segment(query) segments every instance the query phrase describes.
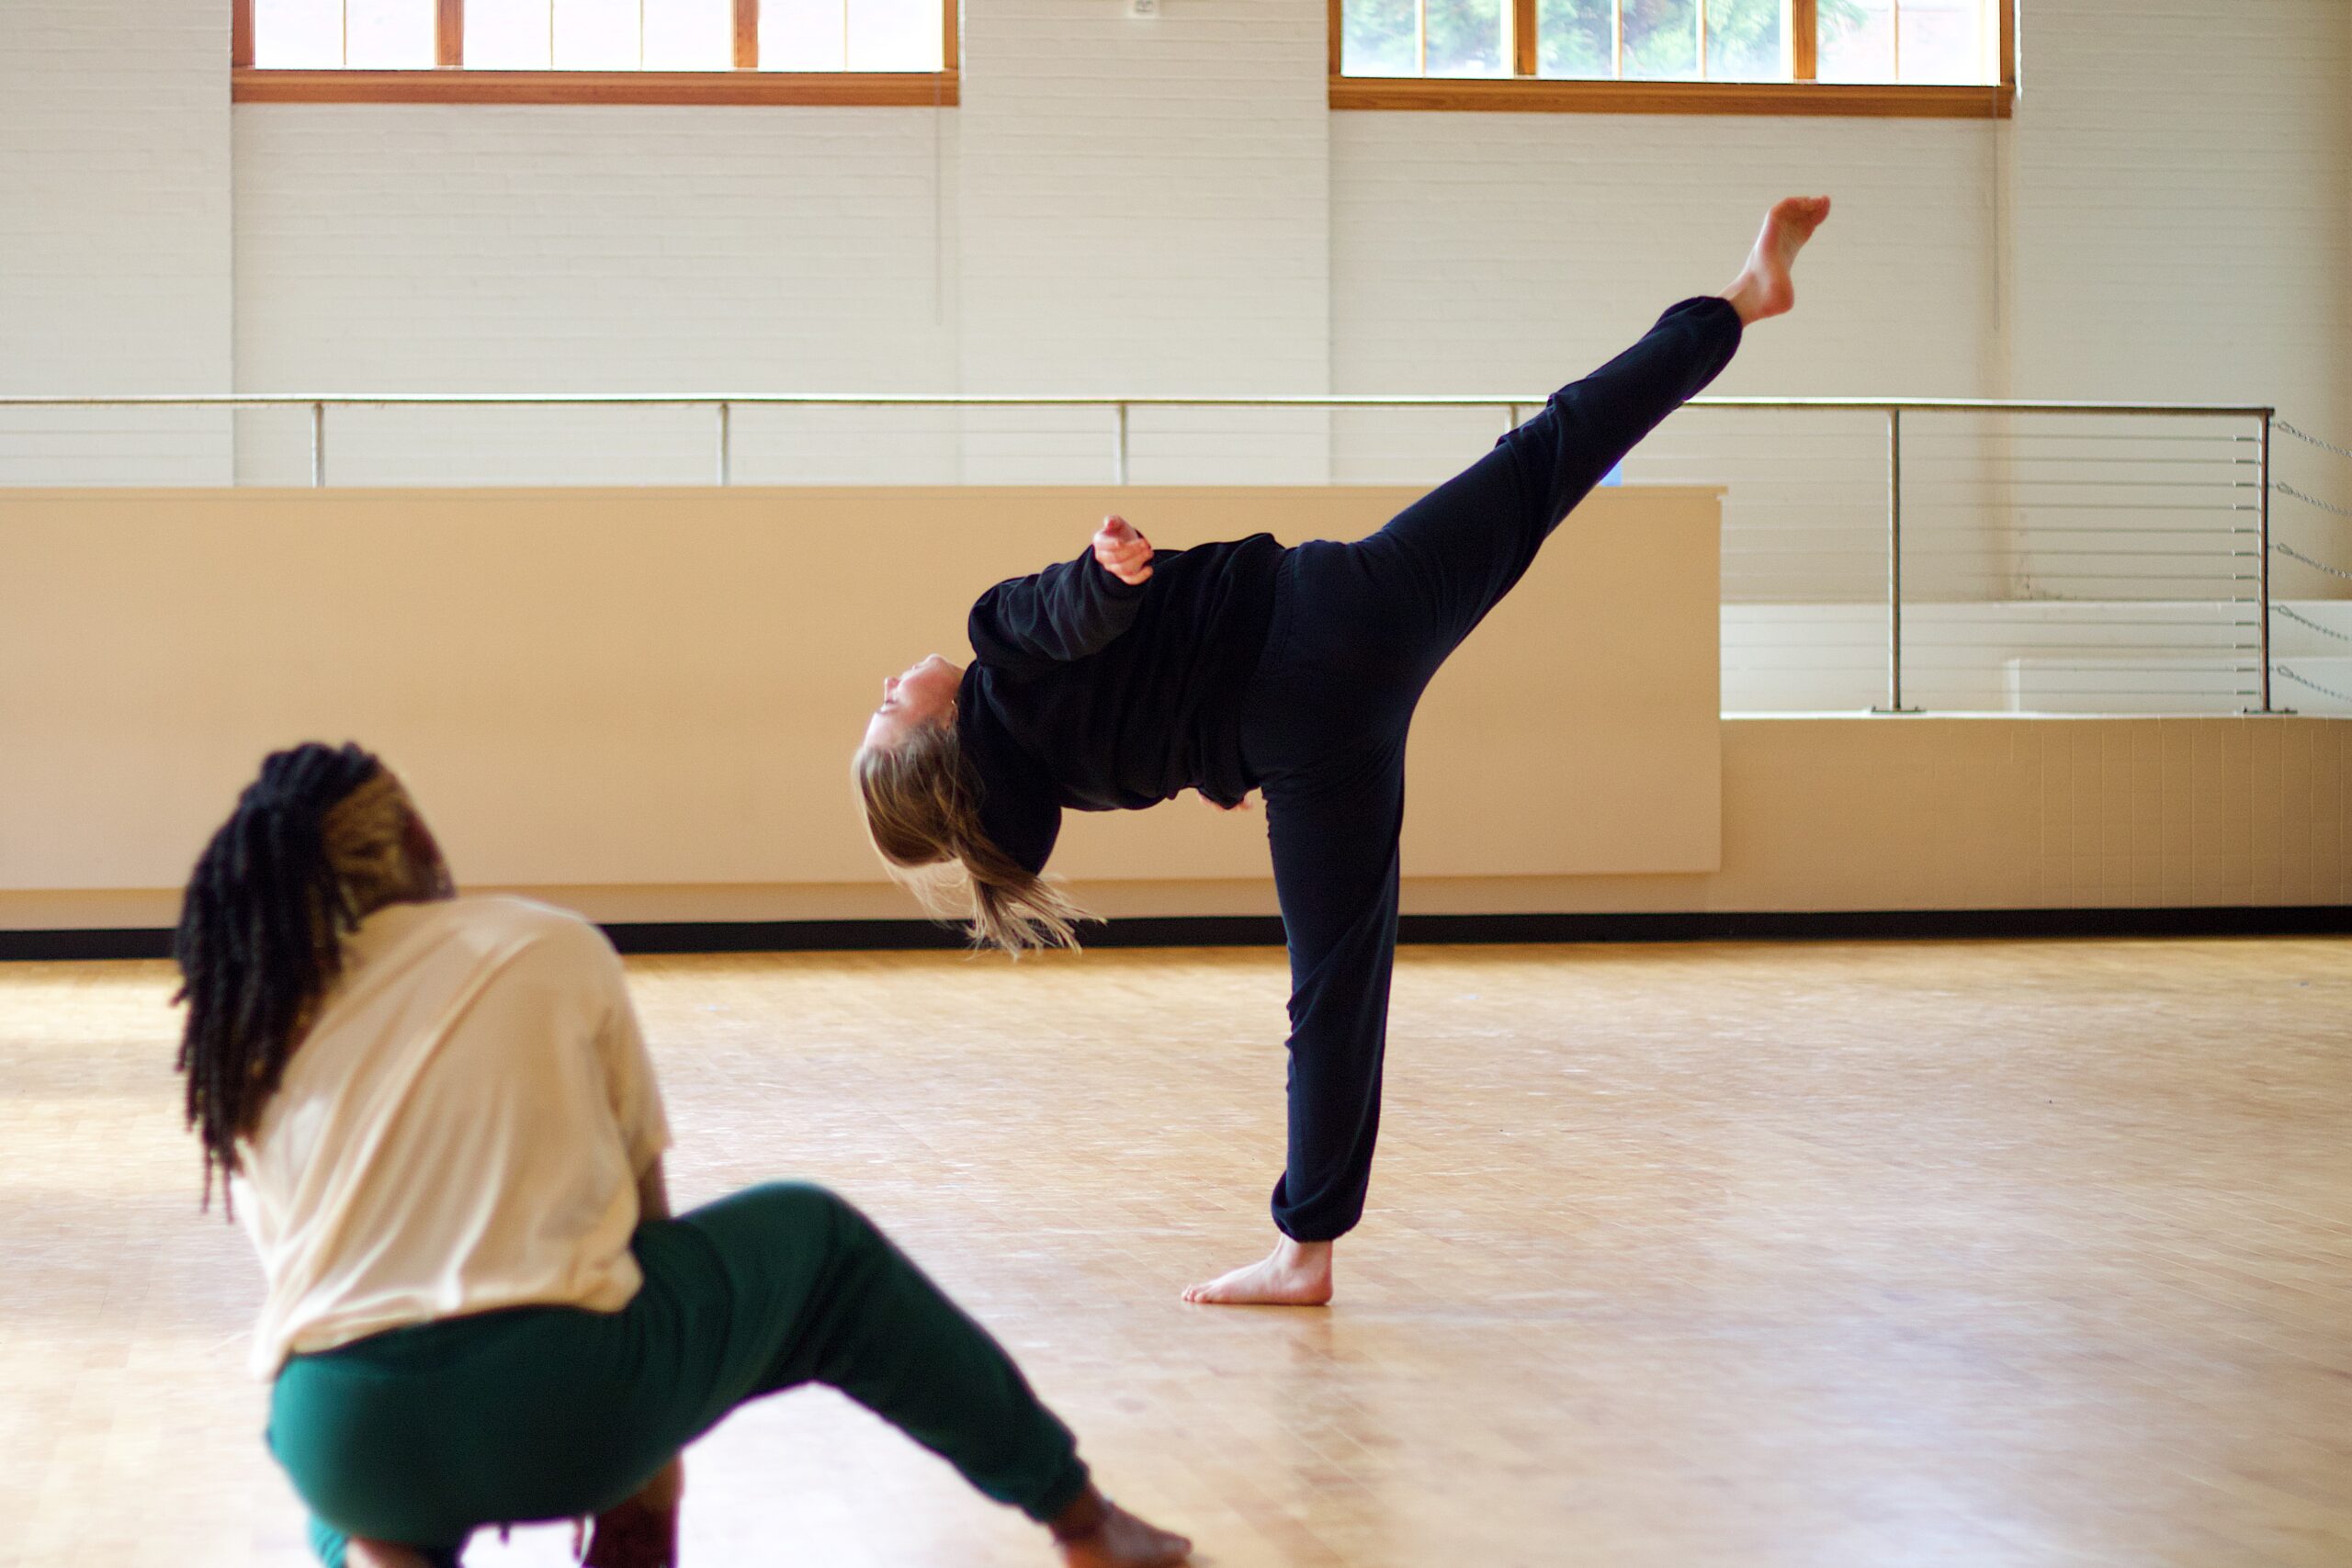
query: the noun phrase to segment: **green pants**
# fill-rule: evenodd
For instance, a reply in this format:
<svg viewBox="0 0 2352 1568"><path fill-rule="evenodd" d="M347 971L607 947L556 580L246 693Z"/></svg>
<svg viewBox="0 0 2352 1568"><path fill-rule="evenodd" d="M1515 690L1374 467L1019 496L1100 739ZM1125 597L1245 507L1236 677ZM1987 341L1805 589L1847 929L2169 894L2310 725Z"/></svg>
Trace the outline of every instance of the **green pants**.
<svg viewBox="0 0 2352 1568"><path fill-rule="evenodd" d="M275 1384L267 1443L312 1513L312 1541L327 1568L341 1568L346 1536L408 1544L449 1565L471 1532L483 1525L590 1516L628 1498L676 1453L742 1403L813 1381L836 1387L954 1463L983 1494L1046 1520L1080 1495L1088 1478L1069 1431L1040 1404L1005 1352L853 1207L820 1188L781 1183L749 1190L673 1220L641 1225L631 1244L646 1278L639 1295L615 1314L557 1307L512 1309L389 1331L329 1352L292 1358Z"/></svg>

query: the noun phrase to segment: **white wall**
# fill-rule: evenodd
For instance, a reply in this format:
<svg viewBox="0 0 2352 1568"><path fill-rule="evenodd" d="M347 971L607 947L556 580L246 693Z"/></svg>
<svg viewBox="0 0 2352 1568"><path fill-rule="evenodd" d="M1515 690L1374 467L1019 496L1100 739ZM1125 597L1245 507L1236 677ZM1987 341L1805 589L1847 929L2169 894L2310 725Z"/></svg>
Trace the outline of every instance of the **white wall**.
<svg viewBox="0 0 2352 1568"><path fill-rule="evenodd" d="M958 380L955 284L956 110L870 108L264 105L236 109L238 378L249 390L929 390ZM349 412L330 432L331 471L346 483L416 477L428 452L435 479L459 483L545 474L561 479L695 482L711 472L711 416L633 411L589 415ZM819 421L746 413L739 475L757 483L766 463L831 480L954 477L952 440L927 421L929 474L859 472ZM301 414L244 415L240 469L249 483L306 479L308 430Z"/></svg>
<svg viewBox="0 0 2352 1568"><path fill-rule="evenodd" d="M1319 0L1186 0L1144 20L1104 0L984 0L967 8L960 274L964 389L997 392L1315 393L1327 389L1329 374L1329 118L1324 100L1325 13ZM1328 476L1322 417L1145 412L1134 428L1135 479L1150 481L1320 482ZM1108 449L1101 413L974 421L967 478L981 483L1100 477Z"/></svg>
<svg viewBox="0 0 2352 1568"><path fill-rule="evenodd" d="M1325 0L1170 0L1148 21L1114 0L968 0L962 107L940 109L226 106L226 0L100 0L0 7L0 383L15 388L481 389L1289 391L1522 390L1550 386L1622 344L1667 299L1723 285L1765 200L1790 188L1834 191L1841 211L1806 270L1804 315L1757 337L1720 386L1728 392L2271 399L2309 429L2352 430L2352 8L2340 0L2037 0L2023 9L2023 88L2014 121L1345 113L1324 107ZM1735 597L1867 594L1877 451L1867 425L1727 423L1674 425L1636 461L1634 478L1734 481L1724 568ZM713 431L704 412L564 417L354 413L335 418L329 467L339 479L695 479L709 472ZM1096 480L1108 465L1108 426L1094 412L956 420L938 414L742 415L736 469L747 480ZM1138 415L1134 473L1147 481L1433 479L1490 438L1500 416L1317 419ZM237 475L264 483L307 478L306 432L290 413L239 421ZM55 472L62 443L17 436L0 477L156 479L113 447L86 474ZM2352 557L2352 538L2309 516L2305 545ZM1847 547L1849 585L1800 563ZM2311 484L2341 492L2352 474L2309 468Z"/></svg>
<svg viewBox="0 0 2352 1568"><path fill-rule="evenodd" d="M230 113L226 92L229 0L75 0L70 5L0 3L0 392L29 395L229 391L232 384ZM0 410L0 483L210 483L227 477L229 448L225 419L207 413L68 415Z"/></svg>

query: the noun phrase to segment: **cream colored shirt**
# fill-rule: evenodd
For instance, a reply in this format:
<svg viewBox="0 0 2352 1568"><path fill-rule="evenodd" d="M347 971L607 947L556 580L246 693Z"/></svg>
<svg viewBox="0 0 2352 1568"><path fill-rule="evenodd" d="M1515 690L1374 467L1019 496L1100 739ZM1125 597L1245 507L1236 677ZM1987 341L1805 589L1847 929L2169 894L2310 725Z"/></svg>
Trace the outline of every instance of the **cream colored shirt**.
<svg viewBox="0 0 2352 1568"><path fill-rule="evenodd" d="M616 1312L642 1284L628 1242L639 1219L637 1181L670 1142L663 1107L615 950L580 916L514 897L487 897L385 907L345 940L345 966L243 1150L236 1201L268 1280L250 1364L258 1377L273 1377L289 1353L323 1350L393 1326L535 1303Z"/></svg>

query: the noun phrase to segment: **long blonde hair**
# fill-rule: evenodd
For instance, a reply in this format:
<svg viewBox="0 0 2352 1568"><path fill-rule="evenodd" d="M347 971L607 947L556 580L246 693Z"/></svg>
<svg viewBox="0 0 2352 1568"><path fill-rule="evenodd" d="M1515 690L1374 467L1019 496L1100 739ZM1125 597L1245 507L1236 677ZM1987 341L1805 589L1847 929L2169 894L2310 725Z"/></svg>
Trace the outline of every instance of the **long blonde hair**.
<svg viewBox="0 0 2352 1568"><path fill-rule="evenodd" d="M854 758L853 771L874 847L894 875L944 919L968 919L975 943L1001 949L1017 958L1025 950L1079 946L1074 927L1085 913L1045 876L1026 869L989 838L979 818L980 784L950 724L917 727L892 746L862 746ZM956 868L944 876L922 874L938 865Z"/></svg>

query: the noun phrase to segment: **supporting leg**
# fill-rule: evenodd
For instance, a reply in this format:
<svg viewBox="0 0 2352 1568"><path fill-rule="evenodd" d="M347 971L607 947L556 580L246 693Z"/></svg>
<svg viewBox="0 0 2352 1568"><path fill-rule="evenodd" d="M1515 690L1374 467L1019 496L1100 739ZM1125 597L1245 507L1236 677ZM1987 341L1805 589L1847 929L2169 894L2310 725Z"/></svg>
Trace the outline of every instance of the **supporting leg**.
<svg viewBox="0 0 2352 1568"><path fill-rule="evenodd" d="M1272 779L1266 784L1269 833L1292 970L1288 1157L1272 1194L1272 1214L1283 1238L1269 1258L1192 1289L1186 1299L1210 1304L1322 1304L1332 1296L1331 1243L1356 1224L1363 1209L1378 1130L1386 1018L1396 931L1399 840L1403 807L1402 733L1393 743L1305 781Z"/></svg>

